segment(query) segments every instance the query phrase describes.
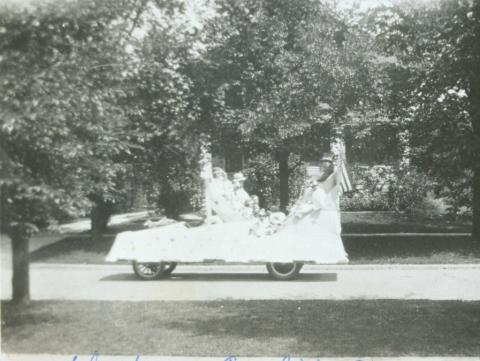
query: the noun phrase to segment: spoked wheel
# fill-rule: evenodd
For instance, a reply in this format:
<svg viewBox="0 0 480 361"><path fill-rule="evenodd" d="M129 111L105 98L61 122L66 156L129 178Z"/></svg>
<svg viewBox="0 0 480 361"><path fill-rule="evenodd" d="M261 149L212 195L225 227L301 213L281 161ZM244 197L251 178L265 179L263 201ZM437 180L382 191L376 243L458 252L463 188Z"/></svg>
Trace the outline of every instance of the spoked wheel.
<svg viewBox="0 0 480 361"><path fill-rule="evenodd" d="M300 271L304 263L294 262L292 263L267 263L267 268L269 275L278 280L290 280L296 278Z"/></svg>
<svg viewBox="0 0 480 361"><path fill-rule="evenodd" d="M134 273L140 278L144 280L153 280L172 273L176 266L176 263L166 263L162 262L158 263L144 263L133 261L133 267Z"/></svg>
<svg viewBox="0 0 480 361"><path fill-rule="evenodd" d="M165 267L163 271L163 275L167 276L168 275L169 275L176 269L177 263L173 262L169 263L165 263L166 266Z"/></svg>

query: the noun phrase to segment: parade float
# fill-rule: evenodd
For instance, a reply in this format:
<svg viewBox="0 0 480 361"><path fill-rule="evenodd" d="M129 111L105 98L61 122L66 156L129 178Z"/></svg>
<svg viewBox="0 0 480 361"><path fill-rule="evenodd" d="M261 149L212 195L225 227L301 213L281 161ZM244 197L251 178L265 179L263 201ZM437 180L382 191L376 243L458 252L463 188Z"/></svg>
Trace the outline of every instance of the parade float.
<svg viewBox="0 0 480 361"><path fill-rule="evenodd" d="M157 279L171 274L178 264L193 263L265 263L269 274L276 279L287 280L295 278L304 264L332 264L349 262L342 241L338 198L340 193L341 173L341 165L338 161L324 160L313 165L307 166L305 183L300 196L291 209L288 216L280 212L269 213L258 206L258 197L250 196L243 188L243 173L236 173L231 181L220 167L212 167L210 154L205 151L202 159L200 172L204 187L204 216L199 225L193 227L186 222L173 222L169 224L153 224L152 228L136 231L129 231L118 234L110 251L106 258L107 262L132 261L134 273L141 279Z"/></svg>

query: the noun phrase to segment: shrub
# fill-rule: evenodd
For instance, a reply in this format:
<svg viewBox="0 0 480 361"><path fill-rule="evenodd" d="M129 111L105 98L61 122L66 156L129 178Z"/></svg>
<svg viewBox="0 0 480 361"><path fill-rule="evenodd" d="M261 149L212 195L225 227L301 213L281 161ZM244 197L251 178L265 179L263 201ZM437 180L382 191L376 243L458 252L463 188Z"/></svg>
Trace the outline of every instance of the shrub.
<svg viewBox="0 0 480 361"><path fill-rule="evenodd" d="M390 185L387 193L388 195L390 207L396 211L405 211L411 213L420 212L428 206L426 203L428 194L433 191L435 184L433 180L424 173L413 167L407 168L400 168L396 170L394 178L390 180Z"/></svg>
<svg viewBox="0 0 480 361"><path fill-rule="evenodd" d="M395 167L383 165L372 166L374 167L358 166L351 167L352 180L356 186L356 192L349 197L341 197L341 209L349 211L403 211L412 213L417 212L423 212L431 207L431 203L427 199L427 195L432 193L436 184L434 181L423 172L414 167Z"/></svg>
<svg viewBox="0 0 480 361"><path fill-rule="evenodd" d="M203 197L200 180L194 177L186 177L181 179L171 180L162 184L158 200L158 207L164 209L165 213L168 217L175 218L182 213L200 210L203 202Z"/></svg>
<svg viewBox="0 0 480 361"><path fill-rule="evenodd" d="M447 206L447 212L452 218L456 218L459 215L471 215L473 200L473 196L471 184L471 180L473 176L469 170L463 173L459 173L456 179L448 179L441 182L438 188L437 194L444 199Z"/></svg>
<svg viewBox="0 0 480 361"><path fill-rule="evenodd" d="M340 197L340 208L344 211L385 211L390 209L387 198L385 194L374 195L367 193L363 193L357 192L348 197Z"/></svg>
<svg viewBox="0 0 480 361"><path fill-rule="evenodd" d="M243 171L247 178L245 185L246 190L251 194L255 194L259 196L260 204L262 208L270 209L275 207L279 207L279 200L280 196L279 191L280 186L278 174L278 164L270 156L261 154L249 159L246 167ZM300 166L300 161L299 156L292 154L289 160L289 166L291 170L289 181L289 189L290 203L294 203L298 198L304 183L305 173L304 167Z"/></svg>
<svg viewBox="0 0 480 361"><path fill-rule="evenodd" d="M278 166L275 161L266 155L257 155L249 160L245 169L244 168L244 173L247 178L245 183L245 187L248 193L257 195L259 198L261 208L270 208L279 204L279 180L277 174L278 170Z"/></svg>

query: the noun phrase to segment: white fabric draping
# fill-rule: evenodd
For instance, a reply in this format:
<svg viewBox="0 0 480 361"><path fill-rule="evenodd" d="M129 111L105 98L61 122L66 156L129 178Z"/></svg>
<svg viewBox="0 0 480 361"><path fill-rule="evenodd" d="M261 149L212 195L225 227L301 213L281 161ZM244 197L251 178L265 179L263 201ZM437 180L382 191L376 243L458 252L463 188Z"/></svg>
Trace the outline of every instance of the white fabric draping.
<svg viewBox="0 0 480 361"><path fill-rule="evenodd" d="M349 262L342 243L339 212L337 208L338 186L335 185L334 178L331 177L321 185L304 193L275 234L258 236L250 232L255 220L244 220L219 224L205 225L190 229L181 223L150 229L119 233L106 259L111 262L122 260L135 260L141 262L202 262L212 260L243 263L256 262L290 262L294 261L326 264L331 263L342 263Z"/></svg>

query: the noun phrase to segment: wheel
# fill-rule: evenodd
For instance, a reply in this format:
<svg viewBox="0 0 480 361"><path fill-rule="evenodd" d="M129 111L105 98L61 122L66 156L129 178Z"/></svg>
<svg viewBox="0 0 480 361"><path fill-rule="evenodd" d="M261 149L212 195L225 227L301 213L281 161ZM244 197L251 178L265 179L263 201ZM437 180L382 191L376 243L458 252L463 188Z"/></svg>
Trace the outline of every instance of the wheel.
<svg viewBox="0 0 480 361"><path fill-rule="evenodd" d="M278 280L290 280L295 278L298 274L303 266L303 263L296 262L292 263L267 263L267 268L269 275Z"/></svg>
<svg viewBox="0 0 480 361"><path fill-rule="evenodd" d="M177 263L173 262L171 263L165 263L165 267L163 271L162 275L166 275L165 276L169 275L176 269Z"/></svg>
<svg viewBox="0 0 480 361"><path fill-rule="evenodd" d="M144 280L152 280L157 279L164 275L164 271L168 266L164 263L144 263L133 261L133 267L134 273L140 278ZM171 273L174 270L172 269Z"/></svg>

